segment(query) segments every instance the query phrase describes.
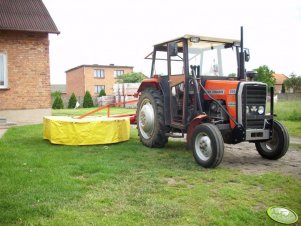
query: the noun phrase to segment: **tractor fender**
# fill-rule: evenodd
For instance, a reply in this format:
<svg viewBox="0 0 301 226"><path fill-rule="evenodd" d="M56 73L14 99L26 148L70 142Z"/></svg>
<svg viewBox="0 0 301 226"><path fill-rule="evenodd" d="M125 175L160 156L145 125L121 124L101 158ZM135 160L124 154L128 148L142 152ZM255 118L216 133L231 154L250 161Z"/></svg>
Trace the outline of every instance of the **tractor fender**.
<svg viewBox="0 0 301 226"><path fill-rule="evenodd" d="M199 115L194 118L193 119L190 123L187 130L187 134L186 138L188 146L190 146L190 144L192 137L194 131L196 126L199 126L197 125L204 123L202 122L207 121L208 117L206 114L202 114L204 115Z"/></svg>
<svg viewBox="0 0 301 226"><path fill-rule="evenodd" d="M142 81L137 91L134 95L134 97L138 98L139 95L144 89L149 88L154 88L159 89L159 79L157 78L149 78L151 79L146 79Z"/></svg>

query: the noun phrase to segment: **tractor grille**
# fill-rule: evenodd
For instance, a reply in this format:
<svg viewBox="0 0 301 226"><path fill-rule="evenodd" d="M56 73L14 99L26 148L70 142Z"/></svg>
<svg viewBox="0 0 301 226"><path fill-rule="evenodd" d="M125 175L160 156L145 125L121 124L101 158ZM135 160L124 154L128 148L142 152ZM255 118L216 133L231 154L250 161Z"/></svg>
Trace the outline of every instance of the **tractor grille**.
<svg viewBox="0 0 301 226"><path fill-rule="evenodd" d="M264 118L266 110L266 102L267 90L266 85L260 84L247 84L243 87L242 96L242 122L245 128L248 129L264 129ZM263 106L263 112L262 114L259 109L261 109L261 111Z"/></svg>

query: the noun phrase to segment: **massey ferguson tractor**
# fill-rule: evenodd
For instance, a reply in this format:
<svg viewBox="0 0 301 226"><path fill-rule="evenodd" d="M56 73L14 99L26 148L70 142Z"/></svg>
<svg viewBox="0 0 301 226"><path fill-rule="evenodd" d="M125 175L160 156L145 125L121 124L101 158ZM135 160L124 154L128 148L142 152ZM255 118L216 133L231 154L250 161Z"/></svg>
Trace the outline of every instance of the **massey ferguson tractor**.
<svg viewBox="0 0 301 226"><path fill-rule="evenodd" d="M286 128L280 123L274 119L275 115L273 111L273 87L268 91L267 84L250 80L256 75L252 72L245 72L245 63L250 59L249 50L243 47L243 28L241 28L241 40L237 40L190 35L186 35L182 37L155 45L153 51L145 59L152 59L151 78L144 80L140 86L137 93L139 99L136 116L138 132L141 142L148 147L163 148L168 141L168 137L182 137L186 134L187 144L192 150L194 158L199 165L208 168L216 167L221 163L224 152L224 143L235 144L246 141L254 143L259 154L264 158L274 160L281 158L287 152L289 144L289 136ZM268 95L270 100L269 110L267 110L267 101Z"/></svg>

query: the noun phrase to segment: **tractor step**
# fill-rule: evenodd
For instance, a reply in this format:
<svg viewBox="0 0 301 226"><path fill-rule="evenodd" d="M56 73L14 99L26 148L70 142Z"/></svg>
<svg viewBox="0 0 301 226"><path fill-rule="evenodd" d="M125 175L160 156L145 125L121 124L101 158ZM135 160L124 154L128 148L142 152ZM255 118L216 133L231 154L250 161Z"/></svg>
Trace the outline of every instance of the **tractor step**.
<svg viewBox="0 0 301 226"><path fill-rule="evenodd" d="M184 138L184 133L166 133L165 135L169 137L178 138Z"/></svg>

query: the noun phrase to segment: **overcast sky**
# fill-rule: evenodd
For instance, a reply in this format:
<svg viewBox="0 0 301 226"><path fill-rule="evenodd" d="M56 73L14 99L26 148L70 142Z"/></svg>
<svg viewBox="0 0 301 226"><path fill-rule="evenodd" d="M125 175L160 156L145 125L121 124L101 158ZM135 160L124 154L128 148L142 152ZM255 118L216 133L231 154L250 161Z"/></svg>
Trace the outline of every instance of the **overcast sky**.
<svg viewBox="0 0 301 226"><path fill-rule="evenodd" d="M65 70L84 64L96 64L107 65L112 63L116 65L134 66L134 71L141 72L149 76L150 72L150 61L143 58L152 51L152 45L188 34L239 39L240 35L240 26L244 26L245 46L249 48L251 53L251 59L246 65L247 70L251 70L265 64L277 73L291 74L293 72L301 76L301 0L256 1L230 0L225 1L221 0L187 0L183 1L173 0L63 0L43 0L61 34L57 35L50 35L50 60L51 84L65 84Z"/></svg>

